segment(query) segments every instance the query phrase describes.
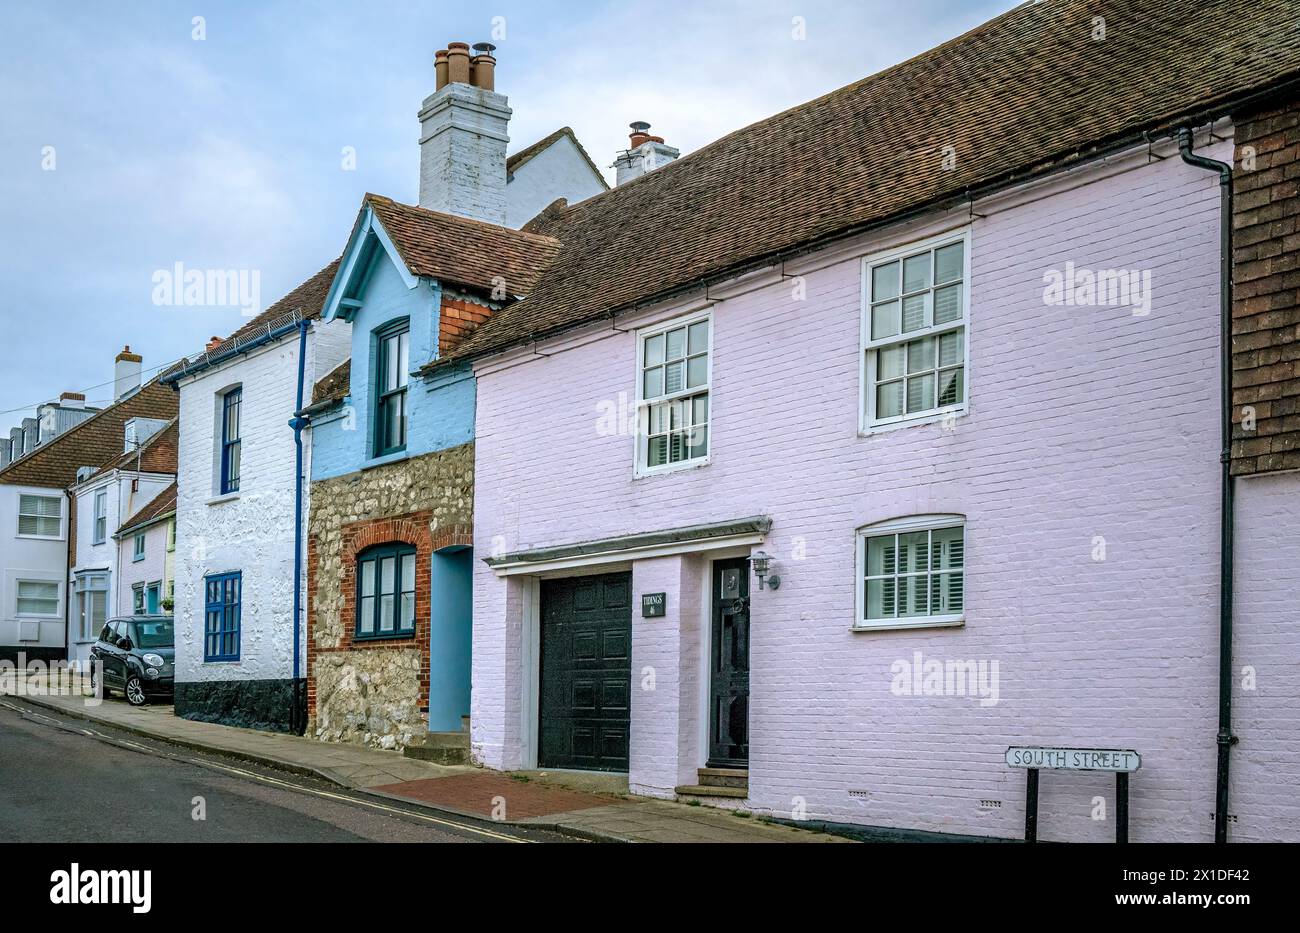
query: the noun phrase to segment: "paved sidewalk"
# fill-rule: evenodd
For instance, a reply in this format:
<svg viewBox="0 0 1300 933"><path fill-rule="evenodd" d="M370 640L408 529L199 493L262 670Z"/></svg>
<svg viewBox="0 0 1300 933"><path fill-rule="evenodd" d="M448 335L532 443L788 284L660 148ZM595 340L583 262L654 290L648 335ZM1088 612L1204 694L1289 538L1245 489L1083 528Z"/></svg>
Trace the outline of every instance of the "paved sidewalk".
<svg viewBox="0 0 1300 933"><path fill-rule="evenodd" d="M470 766L446 766L408 758L397 752L176 718L170 705L129 706L122 698L95 702L78 683L58 695L40 695L30 688L44 686L38 679L16 694L30 702L64 714L203 751L222 754L297 773L314 775L347 788L432 807L444 811L554 829L597 840L639 842L850 842L840 837L773 823L719 809L626 795L626 782L595 775L536 772L502 773ZM0 684L0 694L15 694L13 680Z"/></svg>

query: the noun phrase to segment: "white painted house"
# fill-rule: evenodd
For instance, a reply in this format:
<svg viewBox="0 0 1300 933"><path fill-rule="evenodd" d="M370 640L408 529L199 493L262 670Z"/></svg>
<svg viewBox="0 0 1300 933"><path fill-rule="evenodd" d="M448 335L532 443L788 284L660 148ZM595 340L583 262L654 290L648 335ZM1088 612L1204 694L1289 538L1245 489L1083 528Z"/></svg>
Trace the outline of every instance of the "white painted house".
<svg viewBox="0 0 1300 933"><path fill-rule="evenodd" d="M538 215L558 197L563 197L571 204L608 190L608 185L571 128L565 126L509 157L506 162L506 226L519 228Z"/></svg>
<svg viewBox="0 0 1300 933"><path fill-rule="evenodd" d="M79 524L70 491L78 479L121 457L128 424L165 423L176 416L176 394L155 380L140 386L141 358L127 349L116 358L116 402L23 450L23 454L0 470L0 657L52 661L78 656L77 644L84 630L79 615L81 604L69 587L69 569L75 562L78 535L93 536L93 520L89 516ZM92 596L89 607L93 617L98 605Z"/></svg>
<svg viewBox="0 0 1300 933"><path fill-rule="evenodd" d="M283 731L292 730L295 690L305 679L305 648L299 631L295 663L294 607L296 450L290 421L304 404L299 387L310 388L348 356L351 328L344 322L321 323L317 318L338 264L332 263L224 341L213 341L205 352L166 379L178 389L181 415L178 450L176 525L181 548L175 576L175 712L181 717ZM305 443L302 469L306 475L309 446ZM306 514L307 488L303 483L302 516Z"/></svg>
<svg viewBox="0 0 1300 933"><path fill-rule="evenodd" d="M118 457L98 469L83 468L69 492L78 533L67 581L71 595L68 660L81 668L89 659L89 652L106 620L114 614L121 601L122 578L117 534L125 522L169 487L175 479L177 431L176 420L130 418L124 426L122 449Z"/></svg>
<svg viewBox="0 0 1300 933"><path fill-rule="evenodd" d="M171 484L128 517L115 536L118 547L117 605L114 614L120 616L148 613L170 614L173 608L175 555L177 542L175 516L176 484L174 480Z"/></svg>

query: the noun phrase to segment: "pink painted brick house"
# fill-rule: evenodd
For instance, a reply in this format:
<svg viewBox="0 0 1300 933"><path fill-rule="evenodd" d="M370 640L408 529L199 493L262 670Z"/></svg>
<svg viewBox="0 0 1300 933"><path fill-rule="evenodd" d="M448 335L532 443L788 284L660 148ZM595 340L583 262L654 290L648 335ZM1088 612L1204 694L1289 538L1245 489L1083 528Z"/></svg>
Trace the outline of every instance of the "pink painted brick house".
<svg viewBox="0 0 1300 933"><path fill-rule="evenodd" d="M1272 33L1285 4L1228 2L1187 18L1168 0L1101 3L1107 23L1097 38L1094 3L1027 4L932 52L742 131L530 226L566 244L533 293L493 316L431 369L471 360L477 380L472 737L475 758L489 767L626 771L632 792L739 807L780 818L1014 839L1025 831L1026 774L1004 760L1011 745L1135 750L1142 766L1129 780L1132 840L1300 840L1296 579L1300 548L1300 361L1294 169L1300 162L1299 98L1285 80L1300 70L1300 43ZM1089 842L1115 838L1117 800L1112 773L1042 771L1038 837ZM1221 269L1225 217L1239 232L1232 258L1250 295L1228 291ZM1272 58L1247 64L1237 49L1267 46ZM1240 193L1234 215L1220 196L1220 177ZM1237 554L1223 578L1224 526ZM1233 432L1232 474L1224 456L1226 424ZM1220 647L1227 614L1232 654Z"/></svg>

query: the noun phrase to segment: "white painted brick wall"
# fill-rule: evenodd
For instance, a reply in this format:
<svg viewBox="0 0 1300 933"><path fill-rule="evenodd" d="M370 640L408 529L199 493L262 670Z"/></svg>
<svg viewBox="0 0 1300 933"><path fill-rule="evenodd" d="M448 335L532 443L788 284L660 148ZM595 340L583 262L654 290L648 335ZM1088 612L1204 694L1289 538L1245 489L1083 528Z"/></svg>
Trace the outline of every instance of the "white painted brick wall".
<svg viewBox="0 0 1300 933"><path fill-rule="evenodd" d="M205 371L181 385L177 520L178 532L175 597L177 681L192 681L291 678L293 646L292 614L293 590L295 448L289 422L296 404L298 339L295 333L228 364ZM203 662L204 576L234 570L242 571L241 654L239 662ZM219 441L218 402L220 394L237 384L243 385L241 420L241 486L238 497L210 504L217 492L215 451ZM307 342L307 374L324 374L341 362L349 342L333 329L317 348L317 330L314 325ZM309 436L304 434L304 475L309 469ZM308 484L304 483L304 520L309 507ZM305 642L300 641L302 652L301 676L305 676Z"/></svg>

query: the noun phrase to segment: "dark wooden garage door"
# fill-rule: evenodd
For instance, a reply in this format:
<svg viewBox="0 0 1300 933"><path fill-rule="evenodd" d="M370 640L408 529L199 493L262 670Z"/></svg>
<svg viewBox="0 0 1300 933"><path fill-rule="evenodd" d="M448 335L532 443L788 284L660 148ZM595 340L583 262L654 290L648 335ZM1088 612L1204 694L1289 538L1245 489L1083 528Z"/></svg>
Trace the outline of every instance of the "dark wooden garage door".
<svg viewBox="0 0 1300 933"><path fill-rule="evenodd" d="M619 573L541 582L541 642L539 767L616 771L628 771L630 699L631 574Z"/></svg>

